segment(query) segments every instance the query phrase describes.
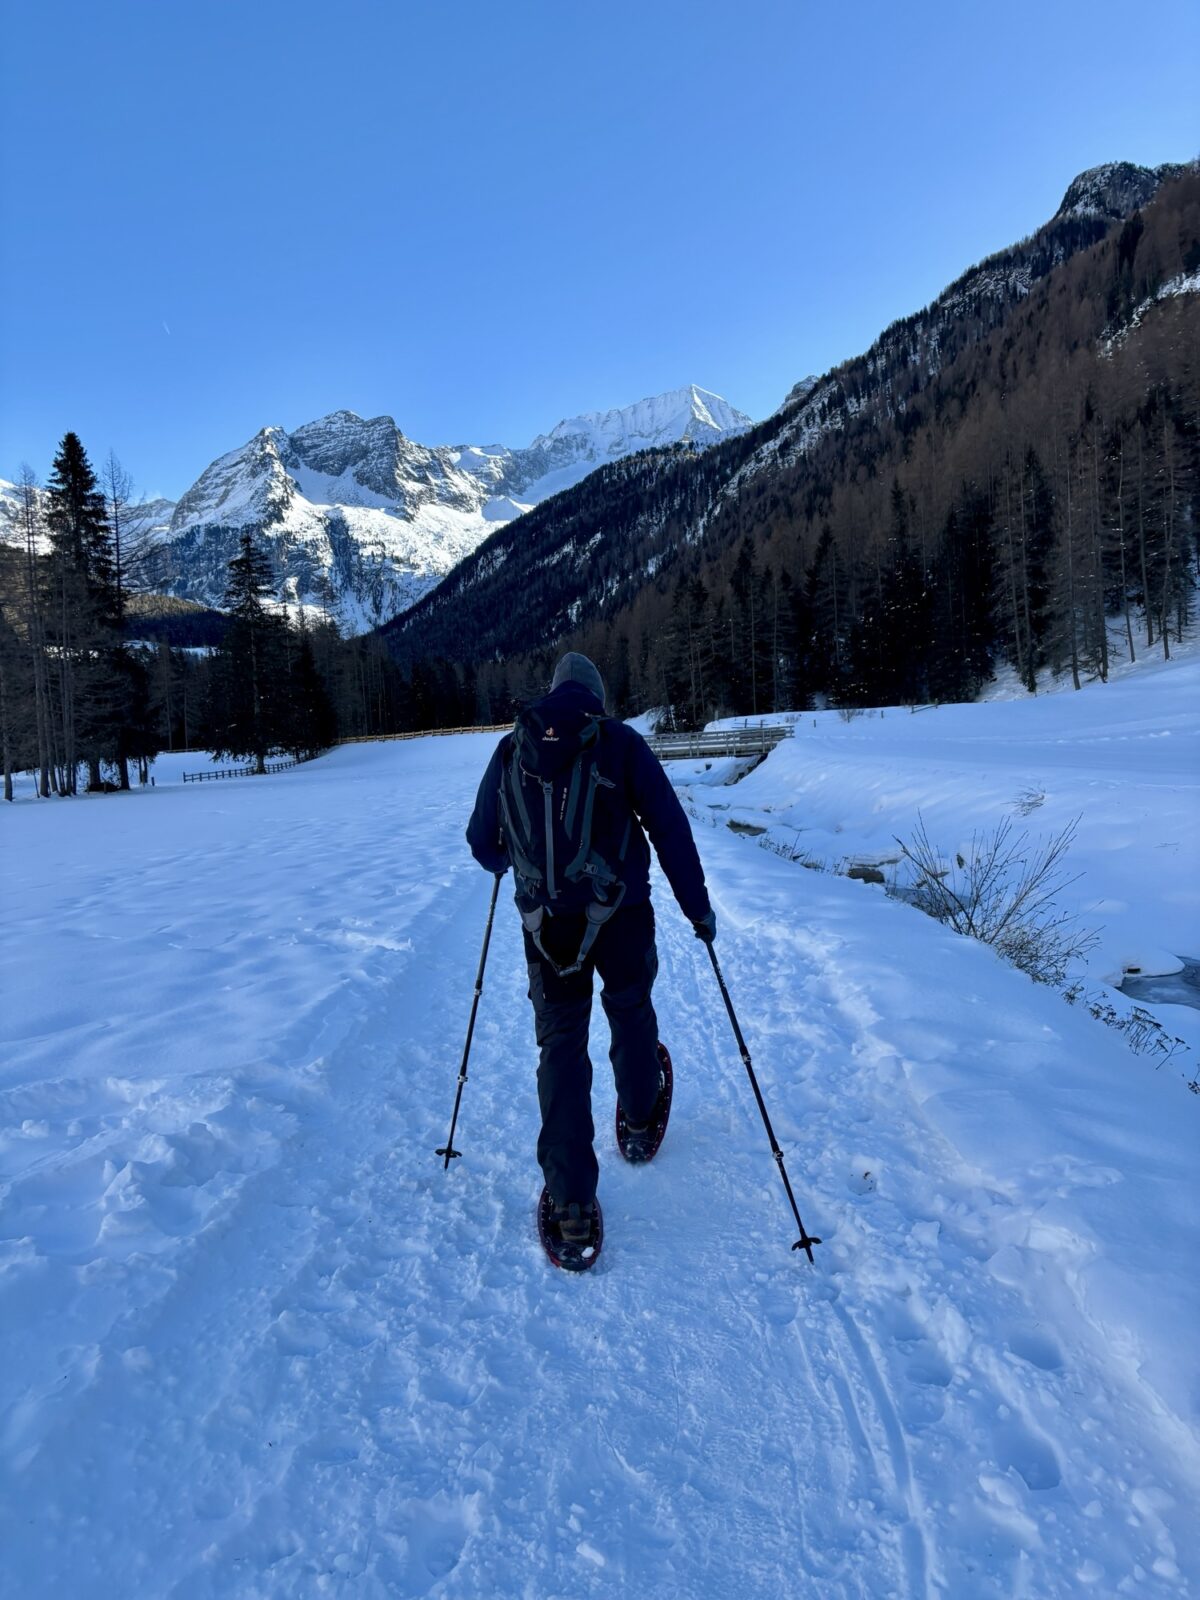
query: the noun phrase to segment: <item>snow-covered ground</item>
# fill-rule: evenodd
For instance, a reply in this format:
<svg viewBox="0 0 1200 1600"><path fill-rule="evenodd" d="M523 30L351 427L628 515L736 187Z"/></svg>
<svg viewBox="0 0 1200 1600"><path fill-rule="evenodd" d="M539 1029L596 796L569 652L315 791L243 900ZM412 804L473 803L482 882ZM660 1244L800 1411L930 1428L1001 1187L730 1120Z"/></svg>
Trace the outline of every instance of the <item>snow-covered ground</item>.
<svg viewBox="0 0 1200 1600"><path fill-rule="evenodd" d="M0 930L0 1592L7 1596L373 1596L948 1597L1184 1596L1200 1584L1197 1098L1081 1011L872 886L801 869L721 825L696 827L720 919L719 950L808 1227L826 1240L805 1263L703 952L659 885L660 1023L678 1072L673 1126L653 1167L624 1168L612 1143L612 1085L599 1069L595 1094L607 1236L601 1264L583 1278L552 1272L535 1242L534 1056L517 919L502 895L451 1172L440 1167L490 883L467 857L461 831L494 734L352 747L273 778L182 787L195 755L160 761L153 791L5 808L0 825L9 915ZM811 724L736 788L692 787L694 805L795 806L832 854L884 848L897 816L919 803L938 840L1038 785L1047 797L1026 821L1046 827L1085 793L1100 822L1080 840L1091 897L1129 905L1128 938L1196 951L1190 835L1170 831L1195 797L1196 714L1182 667L1177 680L1103 690L1088 733L1087 695L1067 697L1055 732L1038 704Z"/></svg>
<svg viewBox="0 0 1200 1600"><path fill-rule="evenodd" d="M735 789L710 788L694 797L711 821L760 828L763 841L836 873L856 864L877 867L889 881L912 881L896 840L910 841L920 819L948 865L1006 821L1034 846L1076 823L1060 904L1099 937L1078 971L1096 984L1118 985L1131 969L1143 976L1177 972L1186 959L1200 957L1200 655L1141 665L1107 685L971 705L875 710L852 716L832 711L793 716L794 737ZM1162 1025L1200 1049L1200 1011L1178 1006L1154 1006Z"/></svg>

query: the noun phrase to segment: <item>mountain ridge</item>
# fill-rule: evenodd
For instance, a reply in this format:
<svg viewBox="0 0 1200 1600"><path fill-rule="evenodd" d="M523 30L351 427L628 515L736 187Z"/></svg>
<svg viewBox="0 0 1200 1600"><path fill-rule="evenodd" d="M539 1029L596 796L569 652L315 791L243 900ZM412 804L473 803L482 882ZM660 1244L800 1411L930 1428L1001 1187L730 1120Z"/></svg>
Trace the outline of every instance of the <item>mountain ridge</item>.
<svg viewBox="0 0 1200 1600"><path fill-rule="evenodd" d="M1193 242L1197 163L1145 170L1116 162L1073 179L1055 216L1028 237L965 270L932 303L885 328L866 352L794 387L777 412L694 461L654 450L608 467L567 495L531 511L519 528L499 530L411 611L380 630L404 671L430 660L452 666L470 683L477 668L481 702L491 714L519 694L524 674L541 675L545 650L573 648L604 653L615 639L634 681L656 655L665 628L688 628L667 588L695 577L727 602L734 549L795 543L787 567L794 585L810 570L823 523L838 512L851 554L885 538L890 513L876 483L907 477L924 539L940 539L960 485L952 469L933 470L951 443L975 467L978 455L955 443L961 419L971 412L986 417L988 429L1026 432L1026 414L1040 417L1055 386L1041 375L1047 362L1085 359L1102 364L1096 378L1112 388L1117 379L1101 370L1120 352L1120 329L1135 330L1163 381L1181 370L1153 326L1185 329L1195 314L1200 243ZM1043 354L1034 327L1052 315L1059 347ZM917 472L908 455L918 437L930 456ZM1172 197L1162 215L1151 205L1169 182ZM1055 274L1081 261L1073 280ZM626 668L619 659L613 676L622 683ZM1034 427L1029 443L1044 444Z"/></svg>
<svg viewBox="0 0 1200 1600"><path fill-rule="evenodd" d="M388 414L365 419L344 407L289 431L268 425L243 445L214 460L173 507L169 525L153 530L138 573L142 583L209 604L220 604L227 564L242 530L252 526L261 536L279 580L281 598L327 611L357 632L405 610L493 530L610 461L653 443L681 443L704 448L750 426L750 419L712 392L690 385L624 407L567 418L520 450L501 446L425 446L407 437Z"/></svg>
<svg viewBox="0 0 1200 1600"><path fill-rule="evenodd" d="M327 614L351 632L364 632L404 611L493 531L612 460L648 447L676 444L702 450L751 426L751 419L713 392L691 384L617 408L566 417L524 447L421 444L405 435L389 414L365 418L344 407L290 430L268 424L243 444L215 458L176 502L160 498L132 509L127 553L131 579L139 587L219 608L223 600L228 564L246 527L260 535L277 580L279 600ZM20 539L18 489L0 479L0 540Z"/></svg>

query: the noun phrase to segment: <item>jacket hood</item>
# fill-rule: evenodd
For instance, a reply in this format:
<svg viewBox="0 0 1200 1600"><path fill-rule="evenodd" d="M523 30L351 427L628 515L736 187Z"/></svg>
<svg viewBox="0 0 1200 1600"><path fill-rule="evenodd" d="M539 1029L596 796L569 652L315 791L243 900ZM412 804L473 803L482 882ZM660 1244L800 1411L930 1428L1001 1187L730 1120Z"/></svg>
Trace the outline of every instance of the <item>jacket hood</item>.
<svg viewBox="0 0 1200 1600"><path fill-rule="evenodd" d="M567 682L575 682L591 690L604 703L606 699L605 685L599 671L591 660L579 652L567 652L561 657L556 666L551 685L552 691Z"/></svg>
<svg viewBox="0 0 1200 1600"><path fill-rule="evenodd" d="M539 710L561 708L594 715L605 715L604 701L593 691L578 681L567 680L534 703Z"/></svg>

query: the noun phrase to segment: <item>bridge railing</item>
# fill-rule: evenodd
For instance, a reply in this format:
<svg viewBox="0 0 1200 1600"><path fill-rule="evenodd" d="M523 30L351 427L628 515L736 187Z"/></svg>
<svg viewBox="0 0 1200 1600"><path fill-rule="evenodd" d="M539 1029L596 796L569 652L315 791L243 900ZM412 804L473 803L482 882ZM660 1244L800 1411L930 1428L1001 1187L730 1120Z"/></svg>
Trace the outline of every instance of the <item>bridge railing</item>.
<svg viewBox="0 0 1200 1600"><path fill-rule="evenodd" d="M661 760L676 759L698 759L723 756L745 756L768 753L784 740L792 737L793 731L789 725L771 724L702 732L657 734L649 739L650 746Z"/></svg>

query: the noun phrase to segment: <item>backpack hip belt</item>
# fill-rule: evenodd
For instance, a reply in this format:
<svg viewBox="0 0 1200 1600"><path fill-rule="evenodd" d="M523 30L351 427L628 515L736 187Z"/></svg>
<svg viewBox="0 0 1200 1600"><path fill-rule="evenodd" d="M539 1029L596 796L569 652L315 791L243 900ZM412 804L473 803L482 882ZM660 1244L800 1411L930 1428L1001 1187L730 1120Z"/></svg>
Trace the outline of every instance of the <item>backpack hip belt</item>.
<svg viewBox="0 0 1200 1600"><path fill-rule="evenodd" d="M620 883L615 897L611 902L594 901L586 907L584 933L574 962L563 966L547 952L541 938L541 933L545 917L552 914L545 906L537 905L528 911L518 907L523 925L540 955L553 969L559 977L567 977L581 970L601 929L619 907L625 895L625 885Z"/></svg>

